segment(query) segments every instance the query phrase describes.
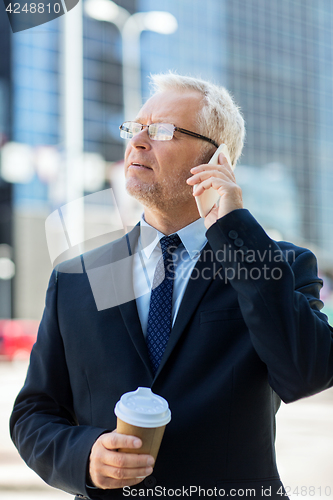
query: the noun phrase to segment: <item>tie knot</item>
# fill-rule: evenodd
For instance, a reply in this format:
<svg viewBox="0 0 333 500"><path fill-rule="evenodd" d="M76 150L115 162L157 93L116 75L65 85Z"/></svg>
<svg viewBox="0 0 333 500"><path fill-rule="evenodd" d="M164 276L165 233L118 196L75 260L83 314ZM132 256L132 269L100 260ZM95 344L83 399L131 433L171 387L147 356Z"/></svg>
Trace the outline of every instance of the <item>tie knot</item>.
<svg viewBox="0 0 333 500"><path fill-rule="evenodd" d="M178 234L176 233L175 233L168 236L164 236L160 241L161 248L163 253L163 255L167 252L170 254L175 251L177 247L181 244L181 240Z"/></svg>

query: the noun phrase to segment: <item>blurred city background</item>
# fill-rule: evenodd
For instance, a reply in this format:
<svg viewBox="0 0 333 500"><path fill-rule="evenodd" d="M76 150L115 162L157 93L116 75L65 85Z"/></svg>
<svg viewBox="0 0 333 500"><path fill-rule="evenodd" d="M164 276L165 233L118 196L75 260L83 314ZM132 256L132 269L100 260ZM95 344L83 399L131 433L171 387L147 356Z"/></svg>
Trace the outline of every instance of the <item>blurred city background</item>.
<svg viewBox="0 0 333 500"><path fill-rule="evenodd" d="M173 71L207 79L227 87L241 108L246 121L247 137L243 155L235 173L244 195L244 203L274 239L290 241L313 250L319 259L319 275L325 280L322 295L325 305L324 311L333 324L333 168L333 1L328 0L118 0L85 0L65 15L41 26L13 34L2 2L0 6L0 339L1 422L0 445L0 498L62 498L67 495L46 488L20 460L9 440L7 421L15 395L24 379L27 361L21 360L30 349L43 310L46 288L53 265L67 257L119 237L120 233L136 223L142 208L124 192L122 165L124 143L119 137L119 125L125 120L134 119L140 105L149 95L148 77L150 73ZM330 423L333 415L333 394L331 389L318 396L281 408L278 420L278 461L282 478L289 487L307 486L299 495L315 497L333 496L333 434ZM58 244L60 213L67 230L66 240ZM65 206L74 208L77 223L66 213Z"/></svg>

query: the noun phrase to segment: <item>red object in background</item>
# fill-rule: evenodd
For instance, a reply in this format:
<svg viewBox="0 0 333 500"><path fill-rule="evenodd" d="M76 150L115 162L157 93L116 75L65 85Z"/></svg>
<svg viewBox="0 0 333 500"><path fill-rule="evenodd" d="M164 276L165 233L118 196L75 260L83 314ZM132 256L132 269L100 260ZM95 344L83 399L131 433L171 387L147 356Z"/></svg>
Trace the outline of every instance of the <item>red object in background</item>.
<svg viewBox="0 0 333 500"><path fill-rule="evenodd" d="M0 320L0 359L10 360L17 359L27 359L29 356L34 343L36 342L39 323L39 321L33 320L4 320Z"/></svg>

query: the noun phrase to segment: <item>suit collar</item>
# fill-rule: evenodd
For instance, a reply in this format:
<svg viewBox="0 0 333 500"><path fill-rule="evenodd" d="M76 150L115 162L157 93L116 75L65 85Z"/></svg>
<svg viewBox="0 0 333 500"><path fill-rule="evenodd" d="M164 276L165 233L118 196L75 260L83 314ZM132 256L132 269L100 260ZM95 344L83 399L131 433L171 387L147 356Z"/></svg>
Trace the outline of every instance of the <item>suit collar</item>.
<svg viewBox="0 0 333 500"><path fill-rule="evenodd" d="M200 218L178 231L177 232L184 246L184 247L191 259L198 259L198 252L201 252L207 242L207 239L205 235L206 229L204 223L204 219ZM142 216L140 223L140 240L143 251L147 259L149 259L160 239L165 235L148 224Z"/></svg>

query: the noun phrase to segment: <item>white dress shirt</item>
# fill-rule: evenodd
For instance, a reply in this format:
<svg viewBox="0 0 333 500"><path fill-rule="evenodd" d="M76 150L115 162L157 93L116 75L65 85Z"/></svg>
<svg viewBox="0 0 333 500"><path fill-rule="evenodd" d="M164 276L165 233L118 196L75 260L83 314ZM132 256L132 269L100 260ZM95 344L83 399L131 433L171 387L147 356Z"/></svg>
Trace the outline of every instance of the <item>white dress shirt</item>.
<svg viewBox="0 0 333 500"><path fill-rule="evenodd" d="M162 254L159 241L165 235L146 223L143 216L140 223L140 235L134 257L133 262L133 274L134 290L139 317L144 335L146 336L149 308L151 289L156 266ZM175 278L173 291L172 324L174 324L186 287L193 269L207 240L205 235L206 231L203 217L183 228L177 232L182 242L174 252L174 266Z"/></svg>

